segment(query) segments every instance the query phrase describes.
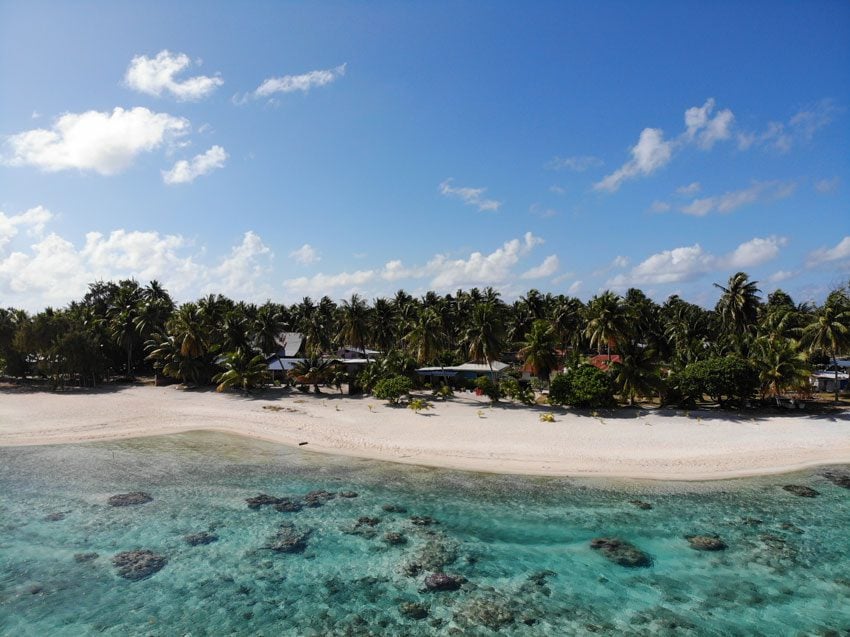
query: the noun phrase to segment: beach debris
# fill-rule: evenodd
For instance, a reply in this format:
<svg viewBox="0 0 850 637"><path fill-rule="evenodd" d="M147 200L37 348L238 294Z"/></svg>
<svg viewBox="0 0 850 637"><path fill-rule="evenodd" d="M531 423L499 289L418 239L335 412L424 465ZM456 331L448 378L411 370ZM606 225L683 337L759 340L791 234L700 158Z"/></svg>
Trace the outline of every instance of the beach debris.
<svg viewBox="0 0 850 637"><path fill-rule="evenodd" d="M292 524L284 523L280 527L276 534L270 540L266 548L279 553L299 553L305 551L310 533L310 531L303 532L296 530Z"/></svg>
<svg viewBox="0 0 850 637"><path fill-rule="evenodd" d="M118 553L112 558L112 562L118 571L118 575L126 579L137 581L149 577L160 570L167 564L167 557L155 553L149 550L137 550Z"/></svg>
<svg viewBox="0 0 850 637"><path fill-rule="evenodd" d="M343 491L339 493L339 497L351 499L352 498L357 498L359 494L357 492L351 491Z"/></svg>
<svg viewBox="0 0 850 637"><path fill-rule="evenodd" d="M74 560L78 563L84 563L92 561L98 558L99 554L95 552L87 552L83 553L78 553L74 554Z"/></svg>
<svg viewBox="0 0 850 637"><path fill-rule="evenodd" d="M591 549L599 551L606 559L620 565L628 567L647 567L652 564L652 560L650 556L627 541L616 538L596 538L591 541L590 545Z"/></svg>
<svg viewBox="0 0 850 637"><path fill-rule="evenodd" d="M818 491L812 488L805 486L801 485L789 484L782 487L784 490L795 495L802 497L812 498L821 494Z"/></svg>
<svg viewBox="0 0 850 637"><path fill-rule="evenodd" d="M382 505L382 509L386 512L397 513L406 513L407 509L405 507L395 504L387 503Z"/></svg>
<svg viewBox="0 0 850 637"><path fill-rule="evenodd" d="M419 526L429 526L434 525L440 523L433 518L429 516L424 516L414 515L409 518L412 524Z"/></svg>
<svg viewBox="0 0 850 637"><path fill-rule="evenodd" d="M410 619L419 620L425 619L429 614L429 608L423 604L416 602L402 602L399 606L399 612Z"/></svg>
<svg viewBox="0 0 850 637"><path fill-rule="evenodd" d="M460 576L455 576L440 572L427 575L424 581L425 590L430 591L454 591L460 588L464 580Z"/></svg>
<svg viewBox="0 0 850 637"><path fill-rule="evenodd" d="M701 551L719 551L727 549L727 544L718 536L714 534L708 535L693 535L685 536L685 538L693 549Z"/></svg>
<svg viewBox="0 0 850 637"><path fill-rule="evenodd" d="M842 473L830 471L823 474L823 478L824 477L835 485L846 489L850 489L850 474L846 473Z"/></svg>
<svg viewBox="0 0 850 637"><path fill-rule="evenodd" d="M204 545L212 543L219 539L217 535L206 532L201 532L197 533L184 535L184 539L189 545L193 546Z"/></svg>
<svg viewBox="0 0 850 637"><path fill-rule="evenodd" d="M298 443L298 446L303 446L308 445L308 442L304 441Z"/></svg>
<svg viewBox="0 0 850 637"><path fill-rule="evenodd" d="M388 532L384 534L383 539L384 542L390 545L402 545L407 543L407 538L403 534L396 532Z"/></svg>
<svg viewBox="0 0 850 637"><path fill-rule="evenodd" d="M330 500L335 498L337 494L324 490L314 490L307 493L303 498L304 502L308 507L315 508L320 507Z"/></svg>
<svg viewBox="0 0 850 637"><path fill-rule="evenodd" d="M138 491L140 492L134 492L122 494L117 494L109 497L107 501L108 505L115 507L131 506L145 504L151 502L153 499L151 495L147 493Z"/></svg>
<svg viewBox="0 0 850 637"><path fill-rule="evenodd" d="M285 513L302 511L303 505L299 501L289 498L280 498L278 502L273 505L276 511Z"/></svg>
<svg viewBox="0 0 850 637"><path fill-rule="evenodd" d="M281 503L282 499L277 497L262 493L256 496L248 498L245 500L249 508L253 509L257 509L262 506L271 505L275 505Z"/></svg>
<svg viewBox="0 0 850 637"><path fill-rule="evenodd" d="M555 423L555 417L554 413L550 412L546 412L539 415L539 420L542 422Z"/></svg>
<svg viewBox="0 0 850 637"><path fill-rule="evenodd" d="M65 517L65 513L61 512L53 512L48 514L44 518L44 520L52 522L59 521L63 520Z"/></svg>
<svg viewBox="0 0 850 637"><path fill-rule="evenodd" d="M642 510L650 510L653 508L652 504L638 499L634 499L629 501L629 503L638 508Z"/></svg>

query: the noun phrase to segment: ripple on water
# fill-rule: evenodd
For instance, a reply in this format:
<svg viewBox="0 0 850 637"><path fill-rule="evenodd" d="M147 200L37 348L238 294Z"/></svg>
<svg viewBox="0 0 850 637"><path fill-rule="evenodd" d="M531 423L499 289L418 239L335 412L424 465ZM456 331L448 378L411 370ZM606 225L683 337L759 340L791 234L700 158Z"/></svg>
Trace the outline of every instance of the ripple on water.
<svg viewBox="0 0 850 637"><path fill-rule="evenodd" d="M850 628L850 591L850 545L846 540L846 520L850 518L850 493L841 479L848 469L706 483L670 483L483 475L325 456L209 432L107 443L0 450L0 635L280 634L285 635L436 635L691 634L696 635L825 633ZM590 547L593 538L618 539L651 559L636 569L621 565ZM138 580L122 579L113 558L126 553L144 557L141 566L159 566ZM109 507L110 496L140 493L138 505ZM458 585L428 588L440 572ZM268 503L249 508L246 498L268 494ZM789 483L806 489L784 490Z"/></svg>

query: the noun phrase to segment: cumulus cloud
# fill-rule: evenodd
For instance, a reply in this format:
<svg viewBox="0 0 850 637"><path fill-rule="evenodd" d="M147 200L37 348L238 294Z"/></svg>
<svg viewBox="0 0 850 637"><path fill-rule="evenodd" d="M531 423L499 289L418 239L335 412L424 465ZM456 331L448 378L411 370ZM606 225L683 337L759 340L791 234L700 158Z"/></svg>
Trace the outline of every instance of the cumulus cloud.
<svg viewBox="0 0 850 637"><path fill-rule="evenodd" d="M681 212L695 216L704 216L712 212L728 213L740 207L760 201L773 201L786 198L795 192L796 184L792 182L768 181L770 182L755 182L748 188L727 192L721 195L695 199L688 204L680 208Z"/></svg>
<svg viewBox="0 0 850 637"><path fill-rule="evenodd" d="M688 108L684 113L685 129L678 137L671 140L665 140L663 131L658 128L644 128L637 143L630 149L631 159L618 169L593 185L596 190L617 191L624 181L650 175L669 163L677 150L686 145L694 145L703 150L710 150L717 142L731 138L734 116L731 110L724 109L714 114L715 102L714 98L709 98L702 106Z"/></svg>
<svg viewBox="0 0 850 637"><path fill-rule="evenodd" d="M819 265L846 259L850 259L850 236L846 236L831 248L820 248L810 253L807 259L807 267L813 267Z"/></svg>
<svg viewBox="0 0 850 637"><path fill-rule="evenodd" d="M526 271L520 275L520 279L536 279L550 276L556 273L560 266L560 263L557 255L551 255L546 257L541 264Z"/></svg>
<svg viewBox="0 0 850 637"><path fill-rule="evenodd" d="M296 296L307 295L319 295L332 294L341 288L346 289L355 289L374 280L377 273L373 270L359 270L354 272L343 272L335 274L327 274L321 273L308 277L301 277L285 280L284 285L285 289L292 295Z"/></svg>
<svg viewBox="0 0 850 637"><path fill-rule="evenodd" d="M313 88L325 86L344 76L346 71L346 63L331 69L315 70L299 75L286 75L279 77L266 78L252 94L256 98L269 97L277 93L308 92Z"/></svg>
<svg viewBox="0 0 850 637"><path fill-rule="evenodd" d="M96 172L103 175L114 175L127 169L139 154L152 151L188 132L190 125L187 120L162 113L155 113L141 106L128 110L119 107L110 112L89 111L77 114L69 113L58 118L51 129L34 129L10 136L5 143L10 153L3 158L6 164L16 166L30 165L46 171L58 171L70 169Z"/></svg>
<svg viewBox="0 0 850 637"><path fill-rule="evenodd" d="M159 97L167 93L182 101L198 100L209 96L215 89L223 84L223 80L217 76L206 76L202 75L180 79L176 77L193 65L191 59L184 53L173 54L167 50L162 50L153 59L143 55L134 56L127 70L124 79L127 87L142 93Z"/></svg>
<svg viewBox="0 0 850 637"><path fill-rule="evenodd" d="M664 201L658 200L654 200L650 206L650 211L654 213L661 213L668 212L672 207L670 203Z"/></svg>
<svg viewBox="0 0 850 637"><path fill-rule="evenodd" d="M796 272L791 271L780 270L767 277L767 280L772 283L778 283L789 279L796 276Z"/></svg>
<svg viewBox="0 0 850 637"><path fill-rule="evenodd" d="M664 140L664 135L662 129L646 128L641 132L638 142L630 151L632 156L631 160L618 169L595 184L593 188L600 190L617 191L623 181L639 176L645 176L651 174L668 163L672 157L673 151L673 143Z"/></svg>
<svg viewBox="0 0 850 637"><path fill-rule="evenodd" d="M772 236L765 238L755 238L739 245L730 253L723 255L714 255L704 250L698 243L691 246L685 246L663 251L652 255L637 265L628 272L615 276L606 283L611 287L620 288L635 285L646 285L669 284L690 281L712 271L728 269L737 269L756 266L776 258L779 254L780 248L788 244L785 237Z"/></svg>
<svg viewBox="0 0 850 637"><path fill-rule="evenodd" d="M687 185L683 186L676 189L676 194L683 196L690 196L695 194L701 191L701 184L698 182L693 182Z"/></svg>
<svg viewBox="0 0 850 637"><path fill-rule="evenodd" d="M320 257L314 248L309 244L304 244L299 248L289 253L289 257L298 263L304 265L309 265L319 261Z"/></svg>
<svg viewBox="0 0 850 637"><path fill-rule="evenodd" d="M8 305L37 311L48 305L62 305L82 296L92 281L131 278L142 280L158 279L179 299L192 298L202 293L221 292L238 299L263 301L273 293L267 282L271 272L272 252L254 232L247 232L236 246L219 260L202 261L192 242L179 235L118 229L106 233L88 232L81 247L55 233L41 234L54 215L39 205L23 214L0 219L0 233L8 230L7 220L13 219L16 228L25 227L35 242L22 246L21 235L12 238L13 249L5 253L0 246L0 295Z"/></svg>
<svg viewBox="0 0 850 637"><path fill-rule="evenodd" d="M47 209L42 206L36 206L25 211L14 215L8 215L0 210L0 251L19 233L19 229L23 228L29 236L40 238L44 231L46 224L53 218L53 214Z"/></svg>
<svg viewBox="0 0 850 637"><path fill-rule="evenodd" d="M486 188L456 187L452 186L453 178L448 178L439 185L439 190L441 194L447 197L459 199L468 205L477 207L479 211L496 211L501 207L502 202L496 200L483 198Z"/></svg>
<svg viewBox="0 0 850 637"><path fill-rule="evenodd" d="M709 98L702 107L693 107L686 110L685 115L686 130L683 136L689 141L694 141L701 149L710 149L716 142L730 138L732 125L734 121L734 116L731 110L725 108L712 117L712 112L715 106L715 98Z"/></svg>
<svg viewBox="0 0 850 637"><path fill-rule="evenodd" d="M593 156L576 156L562 157L556 156L546 164L546 168L552 170L568 170L576 172L582 172L590 168L598 167L602 166L604 162L600 158Z"/></svg>
<svg viewBox="0 0 850 637"><path fill-rule="evenodd" d="M163 182L170 185L186 183L190 183L200 176L205 175L212 171L223 167L228 157L226 151L220 146L214 145L204 153L197 155L190 160L178 160L169 171L162 171Z"/></svg>

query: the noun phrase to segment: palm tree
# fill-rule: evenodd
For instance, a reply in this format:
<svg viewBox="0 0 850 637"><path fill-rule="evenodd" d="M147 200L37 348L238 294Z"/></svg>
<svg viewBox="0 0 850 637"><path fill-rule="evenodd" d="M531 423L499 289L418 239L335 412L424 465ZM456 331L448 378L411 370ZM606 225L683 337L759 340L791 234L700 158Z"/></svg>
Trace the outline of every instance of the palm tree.
<svg viewBox="0 0 850 637"><path fill-rule="evenodd" d="M627 331L627 318L621 297L610 291L606 291L602 294L591 299L586 310L588 319L585 331L585 335L591 347L596 347L599 351L604 344L607 352L609 364L611 359L611 348L617 346L618 341L624 337Z"/></svg>
<svg viewBox="0 0 850 637"><path fill-rule="evenodd" d="M153 362L155 369L161 371L163 375L177 380L184 384L192 384L199 385L205 382L209 376L211 365L206 356L199 355L195 356L183 353L182 342L178 336L171 335L167 336L155 335L146 344L146 349L149 353L147 359Z"/></svg>
<svg viewBox="0 0 850 637"><path fill-rule="evenodd" d="M267 354L276 354L280 347L278 338L285 328L283 313L280 307L272 303L266 303L258 309L256 316L253 321L252 327L253 335L253 345L261 351Z"/></svg>
<svg viewBox="0 0 850 637"><path fill-rule="evenodd" d="M531 366L540 379L548 382L552 370L557 368L558 358L555 346L555 336L550 324L544 320L535 320L519 352L526 364Z"/></svg>
<svg viewBox="0 0 850 637"><path fill-rule="evenodd" d="M365 301L355 292L349 301L343 301L339 314L339 330L338 339L343 346L348 345L360 347L368 363L369 358L366 349L366 341L368 336L370 323L370 311Z"/></svg>
<svg viewBox="0 0 850 637"><path fill-rule="evenodd" d="M611 366L614 374L614 381L617 386L622 397L627 398L630 406L635 406L635 396L651 396L659 386L659 380L656 362L656 354L653 349L631 339L626 339L620 342L618 349L620 360Z"/></svg>
<svg viewBox="0 0 850 637"><path fill-rule="evenodd" d="M798 350L796 341L771 339L766 337L757 340L753 349L755 366L758 370L762 391L762 396L778 396L788 389L794 389L804 386L810 374L810 370L802 353Z"/></svg>
<svg viewBox="0 0 850 637"><path fill-rule="evenodd" d="M835 393L835 400L837 404L839 391L837 355L850 348L850 300L844 292L839 290L831 293L823 306L817 312L812 323L804 328L802 341L805 347L811 352L821 351L825 352L832 358L835 369L834 389Z"/></svg>
<svg viewBox="0 0 850 637"><path fill-rule="evenodd" d="M234 351L228 352L220 363L225 369L220 373L214 376L212 380L217 383L216 392L222 392L234 386L238 387L244 392L249 392L254 388L262 386L268 374L267 364L263 355L239 348Z"/></svg>
<svg viewBox="0 0 850 637"><path fill-rule="evenodd" d="M290 377L296 382L305 385L313 385L315 393L321 393L319 389L319 385L329 382L333 376L338 366L336 362L320 358L316 356L312 356L294 364L293 368L289 371Z"/></svg>
<svg viewBox="0 0 850 637"><path fill-rule="evenodd" d="M126 373L128 377L131 375L132 359L133 350L138 340L138 336L135 323L139 310L140 301L142 296L139 284L132 280L122 282L112 304L107 311L112 338L126 352Z"/></svg>
<svg viewBox="0 0 850 637"><path fill-rule="evenodd" d="M168 329L169 333L174 336L179 346L181 355L185 357L199 357L205 354L207 350L207 336L204 329L204 316L199 306L193 303L185 303L179 307L169 322Z"/></svg>
<svg viewBox="0 0 850 637"><path fill-rule="evenodd" d="M739 272L730 277L726 287L714 282L714 287L718 288L723 291L715 309L721 323L721 327L736 346L739 353L746 354L745 339L752 334L755 328L758 316L760 301L758 295L759 291L756 281L750 281L747 273Z"/></svg>
<svg viewBox="0 0 850 637"><path fill-rule="evenodd" d="M465 334L464 343L470 358L475 362L482 362L486 361L490 369L490 376L493 377L492 362L498 360L501 355L504 342L504 325L497 307L495 303L481 302L475 306Z"/></svg>

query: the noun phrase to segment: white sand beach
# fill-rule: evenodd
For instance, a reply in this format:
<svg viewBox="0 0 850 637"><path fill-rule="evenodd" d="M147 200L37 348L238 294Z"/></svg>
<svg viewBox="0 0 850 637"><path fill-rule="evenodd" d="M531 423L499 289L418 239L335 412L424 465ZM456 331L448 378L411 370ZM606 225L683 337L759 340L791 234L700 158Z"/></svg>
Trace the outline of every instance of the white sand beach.
<svg viewBox="0 0 850 637"><path fill-rule="evenodd" d="M306 442L306 450L430 466L489 472L568 476L601 476L658 479L697 480L785 472L821 464L850 463L850 415L808 415L801 411L788 416L742 416L704 411L646 411L618 410L593 416L557 409L523 407L507 404L490 407L488 401L468 393L434 405L426 414L387 405L371 397L350 398L332 394L318 395L273 390L255 397L165 387L133 386L127 388L57 393L4 389L0 395L0 446L70 443L158 435L196 430L215 430L292 445ZM555 423L539 422L541 412L554 412Z"/></svg>

